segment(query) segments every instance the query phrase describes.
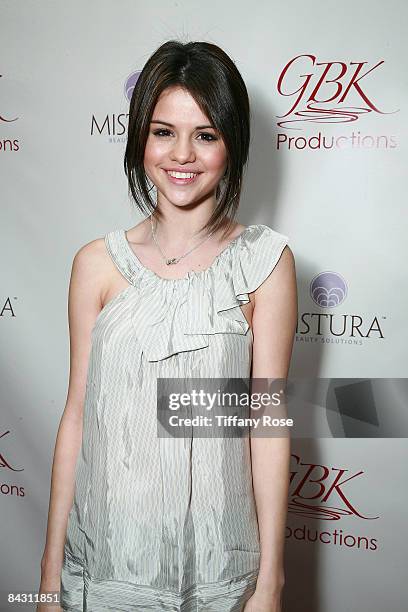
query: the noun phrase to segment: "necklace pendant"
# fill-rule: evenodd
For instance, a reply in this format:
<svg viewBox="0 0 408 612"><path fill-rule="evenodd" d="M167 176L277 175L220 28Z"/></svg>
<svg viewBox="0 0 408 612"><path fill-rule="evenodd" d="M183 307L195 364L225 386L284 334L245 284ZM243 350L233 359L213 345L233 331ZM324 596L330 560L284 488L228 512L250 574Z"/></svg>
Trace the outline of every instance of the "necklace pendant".
<svg viewBox="0 0 408 612"><path fill-rule="evenodd" d="M177 263L177 258L173 258L169 259L166 259L166 264L169 265Z"/></svg>

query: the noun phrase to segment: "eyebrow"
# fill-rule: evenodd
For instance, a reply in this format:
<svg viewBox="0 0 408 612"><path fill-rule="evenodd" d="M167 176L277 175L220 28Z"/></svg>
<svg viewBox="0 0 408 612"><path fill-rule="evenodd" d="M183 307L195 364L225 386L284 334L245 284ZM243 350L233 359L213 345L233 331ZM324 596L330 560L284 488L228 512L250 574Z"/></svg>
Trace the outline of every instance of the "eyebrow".
<svg viewBox="0 0 408 612"><path fill-rule="evenodd" d="M153 120L149 123L158 123L166 125L172 128L176 127L172 124L164 121L158 120ZM203 125L199 126L196 126L196 130L209 128L214 129L215 129L215 127L211 125Z"/></svg>

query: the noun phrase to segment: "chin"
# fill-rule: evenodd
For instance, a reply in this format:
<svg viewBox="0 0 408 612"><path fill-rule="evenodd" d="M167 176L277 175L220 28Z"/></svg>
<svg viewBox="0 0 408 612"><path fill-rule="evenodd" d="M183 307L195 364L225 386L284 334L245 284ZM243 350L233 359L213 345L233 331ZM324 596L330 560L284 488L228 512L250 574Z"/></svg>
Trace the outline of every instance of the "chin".
<svg viewBox="0 0 408 612"><path fill-rule="evenodd" d="M168 202L174 206L179 207L186 207L197 203L197 198L195 198L183 201L179 201L170 197L166 196L164 196L168 201Z"/></svg>

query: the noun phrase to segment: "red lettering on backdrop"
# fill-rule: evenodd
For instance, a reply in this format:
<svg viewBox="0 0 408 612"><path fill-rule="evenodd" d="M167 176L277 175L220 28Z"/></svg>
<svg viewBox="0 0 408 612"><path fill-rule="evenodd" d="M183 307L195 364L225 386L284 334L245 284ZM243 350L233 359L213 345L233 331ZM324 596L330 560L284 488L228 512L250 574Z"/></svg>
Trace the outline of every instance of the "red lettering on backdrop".
<svg viewBox="0 0 408 612"><path fill-rule="evenodd" d="M382 114L391 114L398 111L393 111L389 113L380 110L369 97L363 89L362 80L385 62L381 60L371 68L360 74L366 62L349 62L349 65L341 61L317 62L315 56L311 54L301 54L291 59L282 70L277 81L277 89L279 94L286 97L297 95L291 108L284 114L277 117L281 118L291 115L302 101L302 107L294 113L307 121L317 120L324 123L356 120L359 114L372 111ZM352 91L357 93L367 107L355 107L334 108L321 106L317 108L314 103L321 105L336 100L336 104L341 104L346 101L347 96ZM325 66L319 77L314 69L304 74L298 67L301 61L309 59L312 67ZM331 85L335 87L328 97L318 99L318 94L324 85ZM285 90L285 84L294 74L299 86L293 91ZM308 97L306 94L308 87L311 83L314 76L318 77L317 81ZM348 69L352 66L357 68ZM291 122L281 122L280 124Z"/></svg>
<svg viewBox="0 0 408 612"><path fill-rule="evenodd" d="M5 459L4 455L0 453L0 468L5 468L9 469L13 471L22 471L25 469L23 468L19 469L13 468L9 462ZM10 433L10 429L2 434L0 434L0 439L9 433Z"/></svg>
<svg viewBox="0 0 408 612"><path fill-rule="evenodd" d="M342 477L349 470L336 468L329 468L323 465L318 464L302 463L299 456L292 454L298 465L307 467L306 473L295 486L294 490L290 493L291 499L289 506L289 511L297 514L306 515L313 517L325 518L331 520L337 520L343 515L354 515L367 520L371 520L379 518L378 516L372 517L365 516L358 511L342 489L346 483L354 479L365 472L360 471L346 479L339 482ZM333 506L326 505L329 499L335 491L343 502L345 507L341 508ZM299 472L293 470L290 475L290 483L294 484ZM317 504L308 504L299 500L319 500L322 504L321 506ZM339 472L331 484L328 480L333 471Z"/></svg>

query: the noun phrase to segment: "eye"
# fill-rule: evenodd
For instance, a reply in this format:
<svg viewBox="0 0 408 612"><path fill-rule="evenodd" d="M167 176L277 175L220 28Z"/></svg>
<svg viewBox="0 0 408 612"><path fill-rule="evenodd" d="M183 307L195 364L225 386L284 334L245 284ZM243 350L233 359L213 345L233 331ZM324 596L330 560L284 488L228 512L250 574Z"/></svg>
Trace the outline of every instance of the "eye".
<svg viewBox="0 0 408 612"><path fill-rule="evenodd" d="M206 139L208 138L204 139L209 142L219 140L213 134L207 133L201 133L198 135L209 137L209 140Z"/></svg>
<svg viewBox="0 0 408 612"><path fill-rule="evenodd" d="M218 141L217 137L210 133L201 133L197 135L205 137L200 139L206 142ZM165 137L172 133L170 130L162 128L154 131L153 132L154 135L160 137Z"/></svg>
<svg viewBox="0 0 408 612"><path fill-rule="evenodd" d="M161 129L153 131L153 134L157 136L162 136L164 132L166 135L170 133L169 130L165 129Z"/></svg>

